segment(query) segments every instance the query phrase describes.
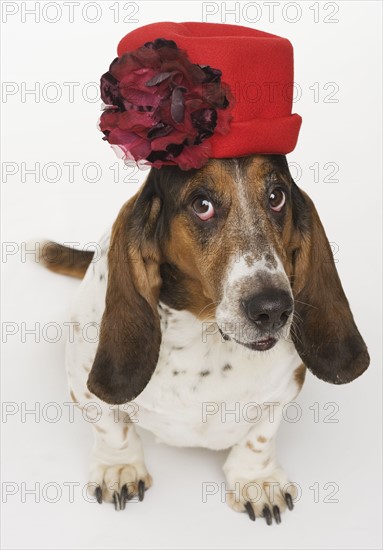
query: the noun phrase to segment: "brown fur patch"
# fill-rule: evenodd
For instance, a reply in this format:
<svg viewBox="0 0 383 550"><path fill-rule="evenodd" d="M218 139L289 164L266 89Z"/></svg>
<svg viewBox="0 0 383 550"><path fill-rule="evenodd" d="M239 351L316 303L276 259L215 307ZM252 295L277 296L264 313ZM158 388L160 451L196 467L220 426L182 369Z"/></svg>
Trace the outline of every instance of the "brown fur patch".
<svg viewBox="0 0 383 550"><path fill-rule="evenodd" d="M93 257L94 253L91 251L79 250L61 245L51 241L49 241L42 244L39 256L39 259L46 268L56 273L70 276L78 278L83 278Z"/></svg>
<svg viewBox="0 0 383 550"><path fill-rule="evenodd" d="M294 379L297 385L299 390L302 388L305 379L306 373L306 366L302 363L294 372Z"/></svg>
<svg viewBox="0 0 383 550"><path fill-rule="evenodd" d="M79 403L79 402L74 393L72 389L70 389L70 396L71 400L75 403Z"/></svg>
<svg viewBox="0 0 383 550"><path fill-rule="evenodd" d="M101 433L107 433L107 431L96 424L93 424L96 430Z"/></svg>
<svg viewBox="0 0 383 550"><path fill-rule="evenodd" d="M122 433L123 433L123 438L124 440L128 437L127 436L129 429L129 425L127 424L125 425L124 425Z"/></svg>
<svg viewBox="0 0 383 550"><path fill-rule="evenodd" d="M257 441L261 443L265 443L267 442L267 438L263 436L258 436L257 439Z"/></svg>
<svg viewBox="0 0 383 550"><path fill-rule="evenodd" d="M260 453L263 451L261 450L256 449L251 441L247 441L246 443L246 447L250 449L252 451L256 453Z"/></svg>
<svg viewBox="0 0 383 550"><path fill-rule="evenodd" d="M171 228L171 233L177 237L173 239L169 242L166 254L169 259L182 273L182 284L183 292L178 298L178 304L172 304L177 306L177 309L187 309L198 317L204 319L213 319L215 313L214 294L208 279L201 272L201 265L207 268L208 258L203 256L198 246L198 242L194 239L183 219L181 217L173 220ZM197 262L201 262L199 266Z"/></svg>

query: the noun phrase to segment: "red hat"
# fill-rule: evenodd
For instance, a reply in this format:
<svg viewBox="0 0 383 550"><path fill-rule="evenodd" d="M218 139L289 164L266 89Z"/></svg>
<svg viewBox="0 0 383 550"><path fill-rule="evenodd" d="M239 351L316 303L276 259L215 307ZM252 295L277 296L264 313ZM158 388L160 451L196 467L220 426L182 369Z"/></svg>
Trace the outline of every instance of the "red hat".
<svg viewBox="0 0 383 550"><path fill-rule="evenodd" d="M238 157L256 153L265 154L287 154L295 148L301 123L301 116L292 113L293 79L293 51L291 43L287 39L253 29L235 25L190 22L184 23L161 22L141 27L127 34L118 44L118 55L101 81L101 95L106 107L100 119L100 127L105 135L104 139L121 150L125 159L158 167L164 164L178 164L182 169L199 168L210 158Z"/></svg>

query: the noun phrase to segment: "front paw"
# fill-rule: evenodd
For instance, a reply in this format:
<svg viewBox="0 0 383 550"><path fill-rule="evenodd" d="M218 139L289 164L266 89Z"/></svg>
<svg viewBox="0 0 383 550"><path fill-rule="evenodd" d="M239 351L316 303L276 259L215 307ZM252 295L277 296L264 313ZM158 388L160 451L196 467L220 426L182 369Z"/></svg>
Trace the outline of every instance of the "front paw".
<svg viewBox="0 0 383 550"><path fill-rule="evenodd" d="M93 495L101 505L102 501L113 503L117 511L125 509L126 503L135 496L138 496L139 500L143 500L145 491L152 485L152 479L143 463L137 463L133 464L121 464L113 465L97 464L92 467L89 484L92 489Z"/></svg>
<svg viewBox="0 0 383 550"><path fill-rule="evenodd" d="M255 521L256 517L263 517L268 525L272 525L273 517L277 524L281 523L281 513L287 509L292 510L297 493L296 487L293 483L289 482L283 470L279 469L275 469L266 477L258 476L254 479L248 479L237 477L230 485L228 495L228 503L230 507L239 512L246 512L251 520Z"/></svg>

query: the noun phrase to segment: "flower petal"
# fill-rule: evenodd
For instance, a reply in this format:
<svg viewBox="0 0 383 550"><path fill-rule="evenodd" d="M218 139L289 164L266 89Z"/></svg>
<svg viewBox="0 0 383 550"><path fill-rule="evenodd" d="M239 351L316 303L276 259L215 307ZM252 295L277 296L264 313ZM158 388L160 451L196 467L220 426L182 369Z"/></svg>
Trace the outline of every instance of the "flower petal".
<svg viewBox="0 0 383 550"><path fill-rule="evenodd" d="M119 99L119 83L117 79L109 72L102 75L100 84L101 96L102 101L107 105L118 105Z"/></svg>
<svg viewBox="0 0 383 550"><path fill-rule="evenodd" d="M171 115L174 122L179 123L183 122L184 116L184 107L183 94L186 90L185 88L178 86L172 91L171 102Z"/></svg>
<svg viewBox="0 0 383 550"><path fill-rule="evenodd" d="M150 153L150 144L147 140L142 138L135 133L122 130L118 129L113 129L110 133L108 137L108 142L111 144L118 145L125 153L129 152L135 160L141 159L145 159Z"/></svg>
<svg viewBox="0 0 383 550"><path fill-rule="evenodd" d="M160 83L167 79L173 73L169 72L163 72L156 75L146 82L146 86L151 87L151 86L155 86Z"/></svg>

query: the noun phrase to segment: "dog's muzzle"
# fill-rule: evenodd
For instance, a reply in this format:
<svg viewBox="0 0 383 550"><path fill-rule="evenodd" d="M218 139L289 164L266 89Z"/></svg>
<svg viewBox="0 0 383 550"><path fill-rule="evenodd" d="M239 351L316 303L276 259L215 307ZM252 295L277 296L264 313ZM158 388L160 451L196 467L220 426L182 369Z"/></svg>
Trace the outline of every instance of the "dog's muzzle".
<svg viewBox="0 0 383 550"><path fill-rule="evenodd" d="M291 317L294 307L293 297L286 290L271 288L254 295L247 299L240 302L247 321L241 329L236 328L235 330L226 332L221 328L219 328L222 337L226 340L232 339L238 343L250 349L257 351L265 351L271 349L277 342L281 335L281 331ZM246 338L243 338L243 331L246 331Z"/></svg>

